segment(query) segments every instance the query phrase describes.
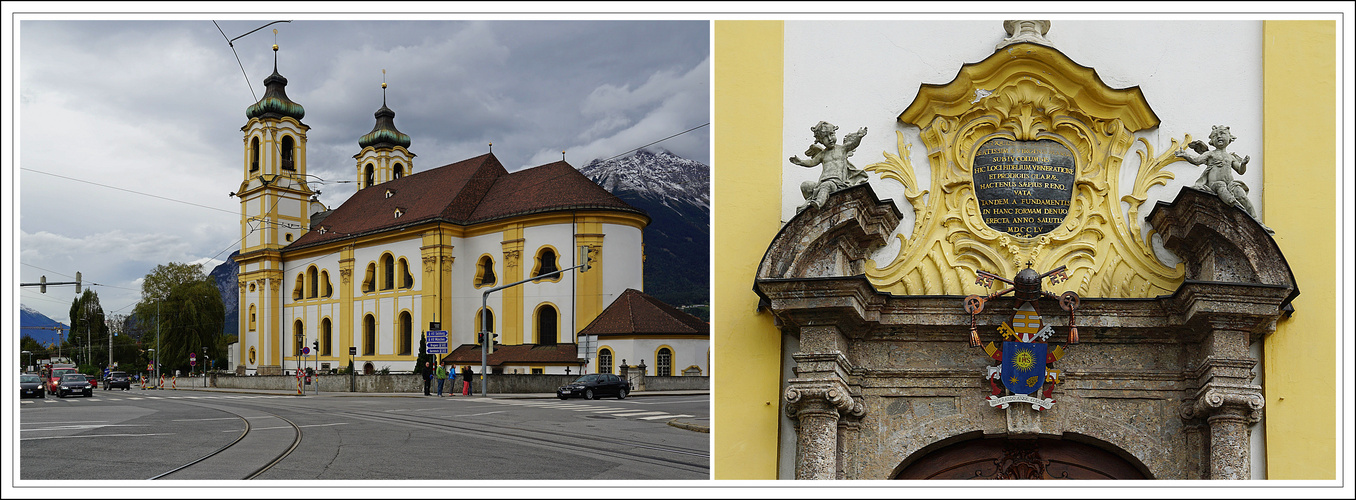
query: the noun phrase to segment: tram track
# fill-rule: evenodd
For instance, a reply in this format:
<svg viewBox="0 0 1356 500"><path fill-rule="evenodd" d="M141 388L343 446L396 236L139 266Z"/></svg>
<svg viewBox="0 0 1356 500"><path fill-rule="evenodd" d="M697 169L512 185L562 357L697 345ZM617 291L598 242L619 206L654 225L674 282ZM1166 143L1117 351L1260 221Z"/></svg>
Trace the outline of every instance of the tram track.
<svg viewBox="0 0 1356 500"><path fill-rule="evenodd" d="M236 408L193 402L180 402L184 404L209 408L231 414L239 418L246 425L240 435L230 442L208 454L163 473L149 478L149 480L204 479L239 479L248 480L255 479L280 463L295 451L301 443L303 434L299 426L290 420L275 413L252 408L250 412L241 412ZM275 448L276 440L266 437L249 440L254 427L250 420L277 419L289 425L295 434L290 446L280 452L273 454L273 458L253 470L249 470L249 458L262 448ZM242 467L249 472L241 476L231 475L240 473Z"/></svg>

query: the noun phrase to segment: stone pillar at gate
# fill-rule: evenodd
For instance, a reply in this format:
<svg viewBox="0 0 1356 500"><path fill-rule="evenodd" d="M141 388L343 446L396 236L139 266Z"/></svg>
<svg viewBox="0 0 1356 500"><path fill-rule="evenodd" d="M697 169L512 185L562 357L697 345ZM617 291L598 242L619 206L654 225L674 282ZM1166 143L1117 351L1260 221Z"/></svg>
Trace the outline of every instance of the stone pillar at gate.
<svg viewBox="0 0 1356 500"><path fill-rule="evenodd" d="M841 471L838 458L841 453L839 438L839 422L843 415L860 418L864 409L848 395L845 387L838 383L811 382L802 380L793 383L785 392L786 414L797 422L797 460L796 479L838 479Z"/></svg>

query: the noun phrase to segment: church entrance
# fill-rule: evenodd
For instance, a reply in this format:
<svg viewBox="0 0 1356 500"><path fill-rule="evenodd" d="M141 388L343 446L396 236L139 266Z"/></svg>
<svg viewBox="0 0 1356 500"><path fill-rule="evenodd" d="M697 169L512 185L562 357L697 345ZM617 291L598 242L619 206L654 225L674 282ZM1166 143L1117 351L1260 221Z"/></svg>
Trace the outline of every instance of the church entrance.
<svg viewBox="0 0 1356 500"><path fill-rule="evenodd" d="M944 446L932 451L920 451L916 459L908 460L893 479L948 479L952 480L987 479L1149 479L1142 467L1105 449L1089 444L1062 439L1001 439L974 439Z"/></svg>

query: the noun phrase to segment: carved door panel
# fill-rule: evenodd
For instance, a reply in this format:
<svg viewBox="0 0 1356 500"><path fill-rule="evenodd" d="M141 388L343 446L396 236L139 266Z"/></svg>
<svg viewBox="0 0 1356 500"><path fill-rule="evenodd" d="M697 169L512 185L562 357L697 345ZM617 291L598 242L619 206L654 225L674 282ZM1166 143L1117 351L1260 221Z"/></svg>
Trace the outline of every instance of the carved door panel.
<svg viewBox="0 0 1356 500"><path fill-rule="evenodd" d="M1147 479L1141 469L1129 461L1106 450L1087 444L1066 440L1048 439L1026 440L1000 439L976 439L947 446L929 453L908 465L896 475L896 479Z"/></svg>

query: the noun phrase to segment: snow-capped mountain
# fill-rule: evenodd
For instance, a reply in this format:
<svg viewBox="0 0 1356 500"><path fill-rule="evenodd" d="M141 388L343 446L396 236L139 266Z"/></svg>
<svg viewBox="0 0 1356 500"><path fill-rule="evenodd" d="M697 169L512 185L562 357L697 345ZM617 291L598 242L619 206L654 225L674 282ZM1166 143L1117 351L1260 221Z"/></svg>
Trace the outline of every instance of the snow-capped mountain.
<svg viewBox="0 0 1356 500"><path fill-rule="evenodd" d="M35 309L20 304L20 327L36 327L34 328L22 328L21 336L26 335L45 345L59 341L60 332L50 327L60 327L65 331L69 330L69 326L51 319Z"/></svg>
<svg viewBox="0 0 1356 500"><path fill-rule="evenodd" d="M234 259L240 252L236 250L220 264L214 267L208 274L216 283L221 295L222 300L225 307L225 320L223 331L225 335L236 335L238 331L239 316L238 265Z"/></svg>
<svg viewBox="0 0 1356 500"><path fill-rule="evenodd" d="M666 151L655 153L643 150L630 156L604 161L594 160L579 171L628 203L647 212L653 220L644 231L645 252L644 285L646 293L674 306L709 305L710 233L710 168L702 163L680 157ZM690 311L701 317L705 315Z"/></svg>

